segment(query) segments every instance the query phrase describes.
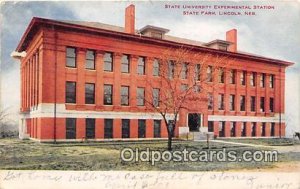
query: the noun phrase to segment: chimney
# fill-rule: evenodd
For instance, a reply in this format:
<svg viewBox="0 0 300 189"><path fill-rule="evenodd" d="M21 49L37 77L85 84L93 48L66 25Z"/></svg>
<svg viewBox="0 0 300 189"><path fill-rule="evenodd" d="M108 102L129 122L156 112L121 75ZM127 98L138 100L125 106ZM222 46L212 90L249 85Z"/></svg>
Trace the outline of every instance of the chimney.
<svg viewBox="0 0 300 189"><path fill-rule="evenodd" d="M226 41L233 43L229 45L228 50L228 51L233 52L237 52L237 30L235 29L233 29L226 32Z"/></svg>
<svg viewBox="0 0 300 189"><path fill-rule="evenodd" d="M125 32L131 34L135 34L135 6L132 4L128 6L125 10Z"/></svg>

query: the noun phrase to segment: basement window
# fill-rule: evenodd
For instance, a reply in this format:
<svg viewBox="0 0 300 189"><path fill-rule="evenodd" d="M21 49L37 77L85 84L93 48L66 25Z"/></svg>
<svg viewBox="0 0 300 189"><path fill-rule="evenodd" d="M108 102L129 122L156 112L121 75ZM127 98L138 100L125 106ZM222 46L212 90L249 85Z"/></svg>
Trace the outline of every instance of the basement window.
<svg viewBox="0 0 300 189"><path fill-rule="evenodd" d="M107 138L113 138L113 119L104 119L104 136L105 140Z"/></svg>
<svg viewBox="0 0 300 189"><path fill-rule="evenodd" d="M130 120L128 119L122 119L122 138L130 138Z"/></svg>
<svg viewBox="0 0 300 189"><path fill-rule="evenodd" d="M66 118L66 139L76 139L76 118Z"/></svg>
<svg viewBox="0 0 300 189"><path fill-rule="evenodd" d="M138 138L145 138L146 136L146 120L139 119L138 122Z"/></svg>
<svg viewBox="0 0 300 189"><path fill-rule="evenodd" d="M86 138L89 139L94 139L95 137L95 119L89 118L87 118L86 121Z"/></svg>
<svg viewBox="0 0 300 189"><path fill-rule="evenodd" d="M154 130L153 132L154 134L154 138L160 138L161 136L161 120L154 120L154 128L153 126Z"/></svg>

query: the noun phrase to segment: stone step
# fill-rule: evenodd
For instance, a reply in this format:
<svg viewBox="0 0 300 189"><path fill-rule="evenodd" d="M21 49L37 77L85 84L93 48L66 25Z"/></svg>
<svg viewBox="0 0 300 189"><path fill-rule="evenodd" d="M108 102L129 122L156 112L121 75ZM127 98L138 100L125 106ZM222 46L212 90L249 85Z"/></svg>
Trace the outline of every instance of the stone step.
<svg viewBox="0 0 300 189"><path fill-rule="evenodd" d="M207 140L207 137L210 137L208 138L213 139L213 132L192 132L193 138L195 140Z"/></svg>

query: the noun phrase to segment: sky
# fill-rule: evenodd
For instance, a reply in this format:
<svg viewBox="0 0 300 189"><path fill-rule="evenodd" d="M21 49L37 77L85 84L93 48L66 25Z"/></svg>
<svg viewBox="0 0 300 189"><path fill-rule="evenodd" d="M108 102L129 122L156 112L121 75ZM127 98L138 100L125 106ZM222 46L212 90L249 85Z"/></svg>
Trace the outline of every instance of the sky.
<svg viewBox="0 0 300 189"><path fill-rule="evenodd" d="M153 25L169 29L169 35L207 42L217 39L225 39L225 32L233 28L238 29L238 50L261 55L268 57L290 61L296 63L292 67L288 68L286 74L286 109L287 131L288 135L295 131L300 131L300 102L299 98L300 92L300 23L300 1L205 1L149 1L124 1L120 2L112 1L37 1L33 2L23 1L12 1L2 2L0 11L1 25L1 56L0 74L2 83L0 88L1 96L1 103L3 107L9 107L10 111L16 115L19 109L19 90L20 86L19 67L19 62L10 57L11 52L13 52L17 46L32 17L42 17L52 19L87 21L100 22L113 25L124 26L124 11L125 7L131 4L135 4L136 8L136 29L139 29L146 25ZM256 10L256 16L213 16L195 15L185 16L181 13L185 9L166 9L165 5L202 5L206 6L223 5L267 5L274 6L275 9L269 10Z"/></svg>

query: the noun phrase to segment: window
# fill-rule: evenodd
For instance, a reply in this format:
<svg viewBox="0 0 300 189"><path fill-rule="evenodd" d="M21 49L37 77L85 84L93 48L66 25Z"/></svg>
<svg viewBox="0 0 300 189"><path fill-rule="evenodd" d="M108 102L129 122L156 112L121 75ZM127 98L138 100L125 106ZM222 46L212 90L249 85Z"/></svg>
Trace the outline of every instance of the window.
<svg viewBox="0 0 300 189"><path fill-rule="evenodd" d="M105 53L103 59L104 57L104 71L111 72L113 71L113 53L109 52L107 52Z"/></svg>
<svg viewBox="0 0 300 189"><path fill-rule="evenodd" d="M213 81L212 72L212 66L208 66L207 69L207 80L208 82L212 82Z"/></svg>
<svg viewBox="0 0 300 189"><path fill-rule="evenodd" d="M213 97L212 93L208 93L208 110L213 110Z"/></svg>
<svg viewBox="0 0 300 189"><path fill-rule="evenodd" d="M66 118L66 139L76 139L76 118Z"/></svg>
<svg viewBox="0 0 300 189"><path fill-rule="evenodd" d="M246 71L242 71L241 74L240 79L241 85L245 85L246 83Z"/></svg>
<svg viewBox="0 0 300 189"><path fill-rule="evenodd" d="M250 111L255 112L256 110L256 97L255 96L251 96L250 99Z"/></svg>
<svg viewBox="0 0 300 189"><path fill-rule="evenodd" d="M241 132L241 136L244 137L246 136L246 122L243 122L242 125Z"/></svg>
<svg viewBox="0 0 300 189"><path fill-rule="evenodd" d="M76 82L72 82L68 81L66 83L66 94L65 99L66 103L76 103Z"/></svg>
<svg viewBox="0 0 300 189"><path fill-rule="evenodd" d="M87 50L86 55L86 63L85 67L86 69L90 69L94 70L95 68L95 51L91 50Z"/></svg>
<svg viewBox="0 0 300 189"><path fill-rule="evenodd" d="M266 123L263 122L261 126L261 136L266 136L265 127L266 129Z"/></svg>
<svg viewBox="0 0 300 189"><path fill-rule="evenodd" d="M266 74L262 73L260 79L260 87L263 87L261 88L265 87L265 75Z"/></svg>
<svg viewBox="0 0 300 189"><path fill-rule="evenodd" d="M257 123L253 122L251 124L251 136L256 136L256 124Z"/></svg>
<svg viewBox="0 0 300 189"><path fill-rule="evenodd" d="M162 39L163 34L159 32L151 32L151 37L155 38Z"/></svg>
<svg viewBox="0 0 300 189"><path fill-rule="evenodd" d="M95 137L95 119L87 118L86 121L86 138L89 139L94 139Z"/></svg>
<svg viewBox="0 0 300 189"><path fill-rule="evenodd" d="M122 138L130 138L130 120L128 119L122 119Z"/></svg>
<svg viewBox="0 0 300 189"><path fill-rule="evenodd" d="M200 68L201 65L200 64L196 64L195 67L195 81L200 81L200 76L201 66Z"/></svg>
<svg viewBox="0 0 300 189"><path fill-rule="evenodd" d="M155 107L159 107L159 103L160 89L157 88L153 88L153 104Z"/></svg>
<svg viewBox="0 0 300 189"><path fill-rule="evenodd" d="M158 59L154 59L153 66L153 76L159 76L159 63Z"/></svg>
<svg viewBox="0 0 300 189"><path fill-rule="evenodd" d="M270 103L269 105L270 111L270 112L274 112L274 98L271 97L270 100L269 104Z"/></svg>
<svg viewBox="0 0 300 189"><path fill-rule="evenodd" d="M140 120L139 118L138 123L138 138L145 138L146 136L146 120Z"/></svg>
<svg viewBox="0 0 300 189"><path fill-rule="evenodd" d="M220 121L222 122L219 122L219 137L224 137L225 126L225 122L224 121Z"/></svg>
<svg viewBox="0 0 300 189"><path fill-rule="evenodd" d="M181 91L187 91L188 87L188 84L181 84Z"/></svg>
<svg viewBox="0 0 300 189"><path fill-rule="evenodd" d="M240 111L245 111L245 97L246 96L242 95L240 97Z"/></svg>
<svg viewBox="0 0 300 189"><path fill-rule="evenodd" d="M188 69L188 64L187 63L183 63L182 66L181 75L181 79L187 79Z"/></svg>
<svg viewBox="0 0 300 189"><path fill-rule="evenodd" d="M88 104L94 104L95 102L95 84L91 83L86 83L85 86L85 103Z"/></svg>
<svg viewBox="0 0 300 189"><path fill-rule="evenodd" d="M256 82L256 73L252 72L250 76L250 84L251 86L255 86Z"/></svg>
<svg viewBox="0 0 300 189"><path fill-rule="evenodd" d="M227 46L225 45L221 45L220 43L219 48L219 50L227 51Z"/></svg>
<svg viewBox="0 0 300 189"><path fill-rule="evenodd" d="M130 105L129 104L129 86L121 86L121 105L126 106Z"/></svg>
<svg viewBox="0 0 300 189"><path fill-rule="evenodd" d="M144 97L145 99L145 88L139 87L137 89L137 105L140 106L144 106L145 104L144 99L145 101Z"/></svg>
<svg viewBox="0 0 300 189"><path fill-rule="evenodd" d="M113 119L104 119L104 138L113 138Z"/></svg>
<svg viewBox="0 0 300 189"><path fill-rule="evenodd" d="M275 136L275 123L272 122L271 125L271 129L270 134L271 136Z"/></svg>
<svg viewBox="0 0 300 189"><path fill-rule="evenodd" d="M199 85L195 85L194 88L194 92L196 93L200 93L201 91L201 86Z"/></svg>
<svg viewBox="0 0 300 189"><path fill-rule="evenodd" d="M123 55L121 59L121 72L124 73L129 73L130 71L130 60L129 55Z"/></svg>
<svg viewBox="0 0 300 189"><path fill-rule="evenodd" d="M138 60L137 74L140 75L145 75L145 57L139 57Z"/></svg>
<svg viewBox="0 0 300 189"><path fill-rule="evenodd" d="M230 136L233 137L237 134L235 134L236 126L236 122L230 122Z"/></svg>
<svg viewBox="0 0 300 189"><path fill-rule="evenodd" d="M214 132L214 122L212 121L208 121L208 132Z"/></svg>
<svg viewBox="0 0 300 189"><path fill-rule="evenodd" d="M174 61L169 61L168 64L168 75L170 79L174 78L175 69L174 71L175 68L175 64Z"/></svg>
<svg viewBox="0 0 300 189"><path fill-rule="evenodd" d="M112 105L113 103L113 98L112 100L113 92L113 86L111 85L106 85L105 83L104 88L104 105Z"/></svg>
<svg viewBox="0 0 300 189"><path fill-rule="evenodd" d="M235 84L235 70L230 70L229 75L229 83L231 84Z"/></svg>
<svg viewBox="0 0 300 189"><path fill-rule="evenodd" d="M235 109L235 95L230 95L229 101L230 105L230 111L234 111Z"/></svg>
<svg viewBox="0 0 300 189"><path fill-rule="evenodd" d="M274 75L271 74L270 77L269 83L270 82L269 84L270 88L274 88Z"/></svg>
<svg viewBox="0 0 300 189"><path fill-rule="evenodd" d="M161 136L161 120L154 120L154 138L160 138Z"/></svg>
<svg viewBox="0 0 300 189"><path fill-rule="evenodd" d="M260 97L260 110L261 112L265 112L265 98L264 97Z"/></svg>
<svg viewBox="0 0 300 189"><path fill-rule="evenodd" d="M66 50L66 66L69 67L76 68L76 48L71 47L67 47Z"/></svg>
<svg viewBox="0 0 300 189"><path fill-rule="evenodd" d="M225 77L224 73L224 69L222 68L220 68L219 71L219 78L218 76L219 83L224 83L224 75Z"/></svg>
<svg viewBox="0 0 300 189"><path fill-rule="evenodd" d="M219 94L218 97L218 109L220 110L224 110L224 94Z"/></svg>

